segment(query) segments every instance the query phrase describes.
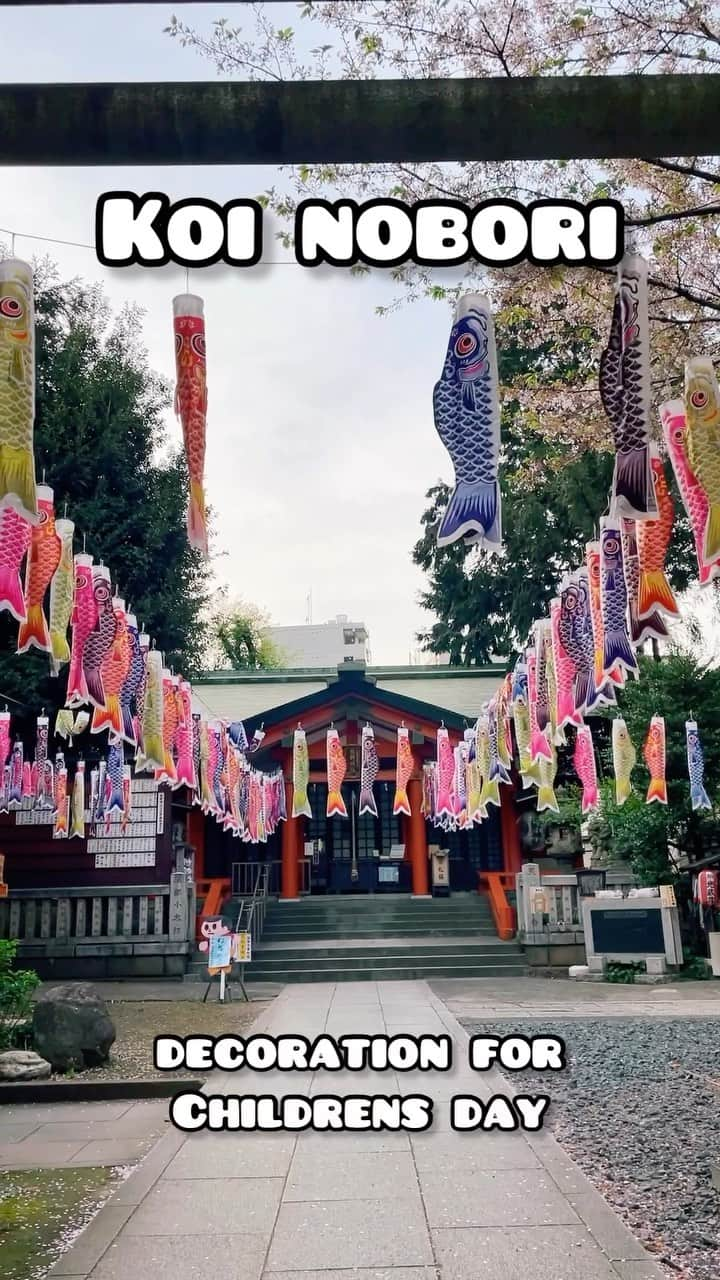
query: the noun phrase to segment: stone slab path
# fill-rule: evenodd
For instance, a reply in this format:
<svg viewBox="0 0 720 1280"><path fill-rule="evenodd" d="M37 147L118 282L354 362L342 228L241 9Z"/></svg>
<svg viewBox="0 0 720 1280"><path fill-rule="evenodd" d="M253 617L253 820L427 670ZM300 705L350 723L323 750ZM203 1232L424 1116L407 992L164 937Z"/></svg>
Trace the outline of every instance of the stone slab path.
<svg viewBox="0 0 720 1280"><path fill-rule="evenodd" d="M434 1128L426 1133L184 1133L169 1129L55 1267L54 1275L99 1280L363 1280L639 1280L662 1280L661 1271L550 1135L454 1133L449 1124L449 1098L459 1091L485 1098L507 1090L498 1075L472 1073L466 1064L466 1032L425 982L289 985L255 1023L252 1031L276 1034L451 1034L456 1049L453 1073L262 1073L211 1073L206 1092L282 1094L426 1092L436 1100Z"/></svg>
<svg viewBox="0 0 720 1280"><path fill-rule="evenodd" d="M168 1102L164 1101L120 1102L22 1104L3 1105L0 1111L0 1170L75 1167L122 1166L135 1163L143 1157L167 1128Z"/></svg>

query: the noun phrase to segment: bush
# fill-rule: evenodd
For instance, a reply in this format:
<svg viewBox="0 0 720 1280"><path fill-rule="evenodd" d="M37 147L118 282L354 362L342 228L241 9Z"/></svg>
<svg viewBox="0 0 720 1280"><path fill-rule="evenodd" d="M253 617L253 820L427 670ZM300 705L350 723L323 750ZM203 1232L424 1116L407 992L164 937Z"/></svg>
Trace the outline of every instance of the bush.
<svg viewBox="0 0 720 1280"><path fill-rule="evenodd" d="M605 981L620 984L634 984L636 975L645 972L645 966L642 961L628 963L612 962L608 962L605 973Z"/></svg>
<svg viewBox="0 0 720 1280"><path fill-rule="evenodd" d="M24 1038L25 1025L32 1020L32 994L39 984L40 980L36 972L31 970L16 970L12 968L17 952L17 942L13 940L0 940L0 1052L15 1047L19 1038Z"/></svg>

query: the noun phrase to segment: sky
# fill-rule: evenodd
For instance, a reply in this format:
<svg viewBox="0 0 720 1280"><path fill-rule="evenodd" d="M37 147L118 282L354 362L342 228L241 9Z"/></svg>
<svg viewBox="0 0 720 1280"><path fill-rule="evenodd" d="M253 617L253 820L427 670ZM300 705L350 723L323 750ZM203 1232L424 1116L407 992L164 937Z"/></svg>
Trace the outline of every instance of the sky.
<svg viewBox="0 0 720 1280"><path fill-rule="evenodd" d="M248 269L218 267L190 272L190 289L205 299L209 407L206 468L207 497L214 510L217 584L265 609L277 626L305 622L307 593L312 592L312 621L318 623L342 613L369 626L373 663L407 663L416 631L433 620L417 604L425 576L411 563L411 550L418 537L426 490L440 479L452 480L451 463L434 430L431 389L441 370L451 317L445 304L420 302L382 319L373 310L396 297L396 288L381 271L361 280L331 269L302 269L267 230L265 257L286 262ZM107 269L99 264L93 250L25 240L22 233L93 245L97 196L115 189L164 191L173 199L198 195L221 201L255 195L288 180L274 168L0 168L0 228L16 232L15 253L26 258L48 252L64 277L101 283L115 310L132 301L145 309L142 336L154 370L174 378L172 296L185 290L185 272L179 267ZM8 82L216 79L215 67L162 32L174 10L189 24L207 28L215 17L226 16L236 27L248 19L245 5L138 5L67 8L0 8L1 79ZM277 25L298 25L296 4L272 5ZM172 438L181 441L180 425L170 418Z"/></svg>

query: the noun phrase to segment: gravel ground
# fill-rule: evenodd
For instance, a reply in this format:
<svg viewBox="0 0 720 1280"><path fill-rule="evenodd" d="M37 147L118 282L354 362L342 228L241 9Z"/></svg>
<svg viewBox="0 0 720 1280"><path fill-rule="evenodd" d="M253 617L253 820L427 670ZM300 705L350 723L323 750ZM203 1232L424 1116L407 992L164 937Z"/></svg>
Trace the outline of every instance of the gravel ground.
<svg viewBox="0 0 720 1280"><path fill-rule="evenodd" d="M720 1021L711 1017L700 1019L594 1019L522 1024L463 1022L470 1034L514 1035L560 1035L567 1045L567 1071L511 1073L513 1092L546 1092L553 1098L547 1114L547 1127L633 1231L676 1280L717 1280L720 1275L720 1194L711 1184L711 1162L720 1160Z"/></svg>
<svg viewBox="0 0 720 1280"><path fill-rule="evenodd" d="M168 1073L158 1071L153 1067L152 1054L153 1040L157 1035L243 1034L267 1006L258 1002L247 1004L236 1002L220 1004L217 1000L212 1003L155 1001L148 1003L114 1001L109 1003L110 1014L116 1026L117 1036L107 1065L80 1072L76 1078L86 1081L131 1081L153 1079L168 1079ZM173 1077L197 1076L197 1072L182 1070L173 1073ZM55 1079L67 1078L58 1075Z"/></svg>

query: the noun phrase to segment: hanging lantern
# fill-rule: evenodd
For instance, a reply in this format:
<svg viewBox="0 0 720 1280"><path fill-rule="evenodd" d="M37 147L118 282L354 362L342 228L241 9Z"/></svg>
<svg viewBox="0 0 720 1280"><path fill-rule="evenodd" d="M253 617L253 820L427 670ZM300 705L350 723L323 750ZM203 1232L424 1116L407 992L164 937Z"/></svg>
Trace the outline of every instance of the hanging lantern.
<svg viewBox="0 0 720 1280"><path fill-rule="evenodd" d="M719 888L720 876L717 871L707 869L698 873L695 884L694 900L702 906L716 908L720 894Z"/></svg>

